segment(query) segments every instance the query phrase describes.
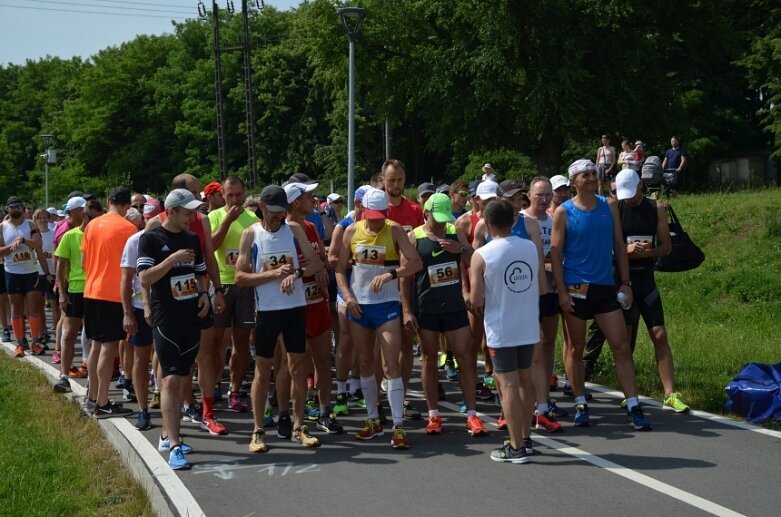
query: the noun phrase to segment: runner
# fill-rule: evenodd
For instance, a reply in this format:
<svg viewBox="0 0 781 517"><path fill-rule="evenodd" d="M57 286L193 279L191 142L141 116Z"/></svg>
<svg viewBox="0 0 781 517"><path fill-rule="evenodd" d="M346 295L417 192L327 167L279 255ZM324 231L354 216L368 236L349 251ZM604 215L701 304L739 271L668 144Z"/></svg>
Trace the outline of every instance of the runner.
<svg viewBox="0 0 781 517"><path fill-rule="evenodd" d="M614 355L616 375L626 396L628 417L636 430L648 430L652 428L639 406L636 393L634 366L625 327L617 299L612 270L615 262L620 280L619 290L631 305L632 300L626 251L622 237L616 201L595 195L597 186L596 166L588 160L577 160L570 165L568 171L577 193L576 197L561 205L554 214L551 250L553 276L559 295L559 304L565 316L567 343L565 367L574 391L576 405L575 426L590 426L589 410L586 401L582 358L585 341L586 320L593 317L604 331Z"/></svg>
<svg viewBox="0 0 781 517"><path fill-rule="evenodd" d="M328 288L328 274L325 269L313 277L304 277L302 281L306 302L306 322L307 346L312 357L316 371L319 411L316 424L317 428L328 433L339 434L343 433L343 427L337 422L336 417L331 411L331 332L332 320L327 298ZM327 263L324 244L318 235L314 225L304 218L314 209L312 192L317 188L318 184L289 183L284 188L290 208L288 212L288 222L294 222L304 229L308 242L323 264ZM304 257L303 250L299 250L299 262L303 263Z"/></svg>
<svg viewBox="0 0 781 517"><path fill-rule="evenodd" d="M548 213L552 216L557 208L562 204L571 198L571 192L570 179L562 175L557 175L550 178L553 195Z"/></svg>
<svg viewBox="0 0 781 517"><path fill-rule="evenodd" d="M158 445L159 451L169 451L169 465L173 470L189 469L190 465L184 456L193 449L182 441L179 434L180 422L181 393L190 382L191 370L198 352L201 325L199 320L207 317L210 308L206 268L198 238L188 230L195 211L203 204L185 189L175 189L169 193L165 200L166 219L162 226L145 232L139 239L137 268L143 289L150 289L153 335L155 350L160 362L161 378L163 428Z"/></svg>
<svg viewBox="0 0 781 517"><path fill-rule="evenodd" d="M14 357L24 357L27 346L24 320L26 303L30 310L28 321L33 342L29 349L35 356L45 353L42 345L43 327L42 313L38 312L41 305L42 294L38 288L39 277L36 262L36 250L40 250L42 241L39 230L32 221L24 218L24 204L18 196L12 196L7 200L8 219L0 223L0 256L4 257L6 287L11 307L11 323L16 344ZM44 262L40 267L47 267ZM48 275L50 271L43 271Z"/></svg>
<svg viewBox="0 0 781 517"><path fill-rule="evenodd" d="M302 324L306 313L306 295L302 279L323 271L324 265L313 249L300 225L293 221L285 222L285 211L292 211L285 189L275 185L269 185L262 190L260 208L263 215L261 222L246 229L241 236L236 271L236 286L254 290L256 311L255 346L255 374L251 388L254 426L249 448L250 452L266 452L268 448L263 427L263 418L275 348L279 337L283 337L291 376L294 417L292 440L306 447L315 447L321 445L317 438L309 434L308 427L303 423L306 394L307 357L306 353L306 326ZM296 249L304 255L305 263L302 268Z"/></svg>
<svg viewBox="0 0 781 517"><path fill-rule="evenodd" d="M45 301L49 301L51 305L53 325L56 327L60 317L59 305L56 303L57 297L54 291L55 275L55 268L53 255L54 249L54 233L52 229L50 212L38 208L33 214L33 220L41 236L42 245L38 253L38 288L41 292L40 303L36 312L45 316ZM44 349L48 349L47 340L51 336L46 325L46 317L42 317L43 335L42 345ZM57 347L55 342L55 352Z"/></svg>
<svg viewBox="0 0 781 517"><path fill-rule="evenodd" d="M472 250L463 233L456 230L449 195L442 193L430 195L424 206L425 224L414 229L409 235L410 243L414 245L424 267L412 277L405 278L401 283L401 294L405 326L419 333L423 350L422 382L429 412L426 433L432 435L442 434L442 421L437 403L438 398L437 377L437 354L441 337L444 336L450 350L454 352L462 374L459 378L467 413L466 430L471 436L482 436L488 433L476 413L476 351L472 345L472 338L462 291L461 274L464 269L461 259L470 260Z"/></svg>
<svg viewBox="0 0 781 517"><path fill-rule="evenodd" d="M391 443L394 448L405 448L409 446L403 425L404 411L404 387L398 358L402 339L400 296L396 279L413 275L422 268L421 260L400 225L388 219L388 198L382 190L371 188L363 196L363 219L349 226L345 232L336 272L338 286L344 298L354 344L359 352L362 391L366 402L368 416L363 429L356 434L356 438L366 440L385 433L378 421L377 392L374 352L375 340L379 340L384 361L384 372L388 382L388 398L391 408L394 430ZM346 271L349 261L353 261L352 276L348 283ZM405 260L398 268L401 255Z"/></svg>
<svg viewBox="0 0 781 517"><path fill-rule="evenodd" d="M204 187L203 191L204 197L208 203L208 213L215 211L225 206L225 199L223 195L222 185L216 181L212 181Z"/></svg>
<svg viewBox="0 0 781 517"><path fill-rule="evenodd" d="M473 254L470 273L472 287L470 298L473 309L484 317L486 339L493 361L501 397L502 410L507 422L510 438L502 447L492 451L489 458L498 462L527 463L531 454L530 421L534 396L529 369L531 365L534 347L540 340L539 313L539 293L546 289L545 276L541 274L542 264L539 250L530 240L513 238L511 230L518 211L503 198L489 202L483 213L492 240Z"/></svg>

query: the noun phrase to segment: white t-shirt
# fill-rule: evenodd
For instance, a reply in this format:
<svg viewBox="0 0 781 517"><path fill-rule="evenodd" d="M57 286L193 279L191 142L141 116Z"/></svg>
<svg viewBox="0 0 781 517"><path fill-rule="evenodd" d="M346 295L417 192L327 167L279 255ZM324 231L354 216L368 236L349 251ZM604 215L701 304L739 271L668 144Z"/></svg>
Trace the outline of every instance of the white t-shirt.
<svg viewBox="0 0 781 517"><path fill-rule="evenodd" d="M141 235L144 233L143 230L132 236L127 240L122 254L120 268L131 268L135 271L137 266L137 262L139 254L139 242ZM133 307L139 309L144 309L143 301L141 281L136 271L133 278Z"/></svg>
<svg viewBox="0 0 781 517"><path fill-rule="evenodd" d="M54 250L54 232L50 230L48 232L40 233L42 240L42 246L41 251L48 264L48 270L50 274L54 275L55 271L54 266L54 260L53 256ZM46 274L40 264L36 261L39 276Z"/></svg>
<svg viewBox="0 0 781 517"><path fill-rule="evenodd" d="M494 239L476 251L485 260L484 285L484 325L487 345L492 348L503 348L537 344L540 340L539 309L539 261L536 246L529 240L514 236Z"/></svg>
<svg viewBox="0 0 781 517"><path fill-rule="evenodd" d="M26 244L21 244L17 249L8 253L4 258L5 272L13 274L24 274L37 273L38 269L38 265L35 251ZM19 226L14 225L10 220L1 222L3 241L6 247L16 241L20 236L27 240L31 238L33 224L28 220L23 220Z"/></svg>
<svg viewBox="0 0 781 517"><path fill-rule="evenodd" d="M274 233L266 231L260 223L252 226L254 233L253 251L254 259L254 272L258 273L275 269L287 264L293 263L294 270L299 268L298 255L295 237L288 224L284 224ZM257 311L268 311L288 309L306 306L306 302L302 279L298 277L294 284L293 292L288 295L281 293L280 288L282 279L269 281L255 287L255 302Z"/></svg>

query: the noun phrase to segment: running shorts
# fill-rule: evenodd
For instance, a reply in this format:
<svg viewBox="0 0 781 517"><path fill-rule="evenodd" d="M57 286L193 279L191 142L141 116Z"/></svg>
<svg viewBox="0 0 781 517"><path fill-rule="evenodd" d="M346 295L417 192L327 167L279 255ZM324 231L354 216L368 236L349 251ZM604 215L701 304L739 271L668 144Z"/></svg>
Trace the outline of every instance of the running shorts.
<svg viewBox="0 0 781 517"><path fill-rule="evenodd" d="M258 311L256 315L255 340L255 356L267 359L272 359L279 335L282 335L287 353L306 353L306 327L305 323L306 313L305 306L287 309L266 311Z"/></svg>
<svg viewBox="0 0 781 517"><path fill-rule="evenodd" d="M198 325L154 326L153 331L154 348L160 364L160 368L163 378L170 375L189 376L199 350L201 330Z"/></svg>

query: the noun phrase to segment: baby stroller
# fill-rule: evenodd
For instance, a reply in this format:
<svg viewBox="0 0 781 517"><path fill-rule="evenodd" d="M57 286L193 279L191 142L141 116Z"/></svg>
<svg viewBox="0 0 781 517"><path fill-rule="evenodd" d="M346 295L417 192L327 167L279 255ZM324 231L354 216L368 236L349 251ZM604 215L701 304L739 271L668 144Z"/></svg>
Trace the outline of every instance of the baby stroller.
<svg viewBox="0 0 781 517"><path fill-rule="evenodd" d="M641 173L641 177L646 187L648 194L653 197L657 196L662 187L663 179L664 181L661 157L656 156L648 156L642 166Z"/></svg>

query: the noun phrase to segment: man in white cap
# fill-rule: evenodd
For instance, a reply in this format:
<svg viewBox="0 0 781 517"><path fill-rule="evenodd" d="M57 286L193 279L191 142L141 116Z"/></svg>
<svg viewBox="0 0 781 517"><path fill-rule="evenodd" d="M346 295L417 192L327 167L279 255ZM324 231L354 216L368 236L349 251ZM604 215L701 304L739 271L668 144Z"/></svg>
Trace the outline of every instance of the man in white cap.
<svg viewBox="0 0 781 517"><path fill-rule="evenodd" d="M366 440L383 435L384 431L378 420L377 393L378 389L375 377L374 345L376 336L381 346L385 376L388 380L388 398L391 408L394 430L391 443L394 448L409 448L404 423L404 386L399 357L402 338L400 292L397 279L413 275L421 269L421 260L402 227L388 218L388 198L382 190L372 188L365 193L363 199L363 219L349 226L345 232L336 270L337 283L344 298L354 344L358 349L361 375L361 385L367 408L368 416L363 429L356 434L356 438ZM352 277L348 282L347 269L352 262Z"/></svg>
<svg viewBox="0 0 781 517"><path fill-rule="evenodd" d="M482 177L482 181L489 181L496 182L496 175L490 163L486 163L482 168L483 173Z"/></svg>
<svg viewBox="0 0 781 517"><path fill-rule="evenodd" d="M339 213L344 204L344 198L337 193L330 193L326 199L327 201L323 209L324 214L334 228L338 223L340 218ZM328 235L330 241L330 234L329 236Z"/></svg>
<svg viewBox="0 0 781 517"><path fill-rule="evenodd" d="M571 190L569 178L563 175L556 175L550 178L551 188L552 186L553 195L550 206L548 210L549 214L552 216L558 206L571 198Z"/></svg>
<svg viewBox="0 0 781 517"><path fill-rule="evenodd" d="M572 384L576 403L575 426L585 427L591 424L584 386L584 373L582 360L586 333L586 320L594 318L604 332L613 352L617 377L627 399L627 415L636 430L651 430L651 423L645 418L637 398L634 367L628 338L616 292L628 303L632 303L629 270L616 201L595 195L598 183L595 163L583 158L572 163L567 170L578 195L560 206L554 214L551 244L551 264L561 309L564 314L567 343L565 363L568 378ZM619 284L617 288L613 274L613 262L617 267Z"/></svg>
<svg viewBox="0 0 781 517"><path fill-rule="evenodd" d="M181 441L179 434L181 415L181 393L190 385L191 373L200 345L201 320L209 314L210 304L208 290L207 270L199 239L196 235L188 231L194 212L204 204L186 189L174 189L165 199L166 218L162 225L145 232L140 238L137 267L142 287L149 290L152 313L152 326L155 351L160 362L161 404L163 427L158 446L160 451L169 451L169 466L173 469L189 469L190 465L184 456L193 449Z"/></svg>
<svg viewBox="0 0 781 517"><path fill-rule="evenodd" d="M624 311L632 352L635 345L640 316L642 316L653 343L658 372L664 388L663 407L681 413L688 412L690 407L681 400L681 394L675 390L673 358L664 321L664 313L661 297L655 283L654 272L655 259L670 253L672 247L665 206L644 196L640 177L633 170L625 169L616 176L618 207L622 233L627 246L630 280L635 301L629 310ZM590 340L586 350L589 363L584 365L587 370L598 357L604 337L599 340Z"/></svg>

